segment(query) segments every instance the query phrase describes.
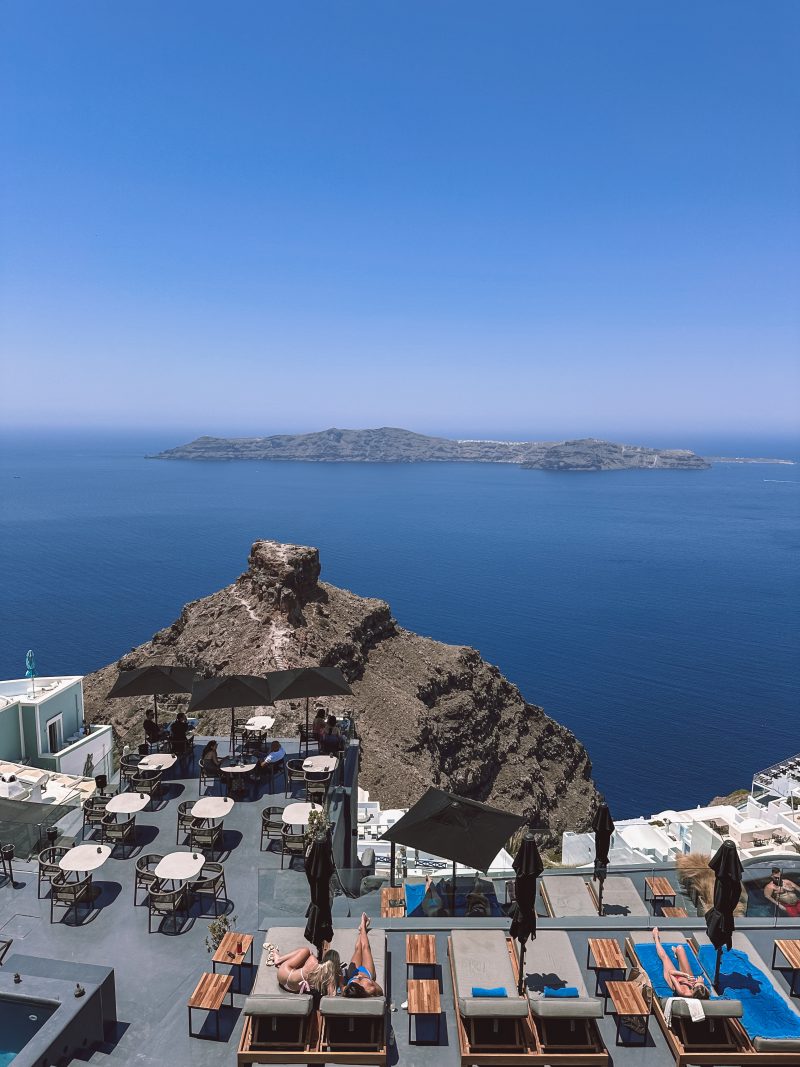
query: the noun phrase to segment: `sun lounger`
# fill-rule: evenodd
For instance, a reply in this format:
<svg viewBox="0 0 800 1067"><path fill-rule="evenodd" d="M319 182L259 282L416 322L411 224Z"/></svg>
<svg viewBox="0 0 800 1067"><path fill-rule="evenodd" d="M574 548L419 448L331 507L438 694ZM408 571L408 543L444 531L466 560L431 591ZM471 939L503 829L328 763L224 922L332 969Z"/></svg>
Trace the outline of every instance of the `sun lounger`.
<svg viewBox="0 0 800 1067"><path fill-rule="evenodd" d="M745 934L735 931L732 940L733 953L723 951L721 970L721 996L726 999L738 993L742 1008L741 1025L756 1052L772 1055L782 1053L795 1056L780 1061L800 1064L800 1016L787 993L774 979L769 968ZM704 933L698 933L692 939L700 961L711 983L713 979L716 959L716 951Z"/></svg>
<svg viewBox="0 0 800 1067"><path fill-rule="evenodd" d="M750 1044L738 1021L742 1013L742 1005L738 1001L715 997L701 1002L705 1019L698 1022L691 1021L687 1006L677 1001L673 1004L671 1026L666 1023L665 1008L667 1000L674 995L664 978L662 965L657 955L652 939L642 931L626 939L626 951L633 964L638 967L647 975L653 990L653 1012L678 1067L689 1065L710 1065L741 1064L751 1061ZM702 977L704 972L691 944L679 931L671 932L663 937L665 946L681 944L687 947L687 957L693 973Z"/></svg>
<svg viewBox="0 0 800 1067"><path fill-rule="evenodd" d="M608 1056L595 1020L603 1017L603 1003L601 999L590 995L586 987L580 966L567 932L555 930L540 930L527 950L525 978L531 1012L535 1021L543 1053L547 1055L547 1063L608 1063ZM573 986L579 992L577 997L549 997L544 995L545 988L560 989Z"/></svg>
<svg viewBox="0 0 800 1067"><path fill-rule="evenodd" d="M369 932L369 942L375 964L375 979L384 991L384 996L361 998L323 996L320 1002L321 1026L320 1047L329 1062L342 1061L348 1063L384 1063L386 1059L387 970L386 965L387 954L385 929L374 929ZM357 936L355 928L336 931L330 947L338 952L344 965L353 957Z"/></svg>
<svg viewBox="0 0 800 1067"><path fill-rule="evenodd" d="M286 991L278 983L277 968L266 963L267 952L263 950L251 991L244 1004L243 1011L245 1022L237 1056L238 1065L263 1062L286 1062L281 1058L288 1051L309 1051L316 1043L311 1030L313 999L310 994L297 994ZM268 929L264 941L276 945L282 952L304 945L304 928L276 928Z"/></svg>
<svg viewBox="0 0 800 1067"><path fill-rule="evenodd" d="M453 929L448 942L448 952L458 1017L458 1027L462 1064L503 1063L525 1062L537 1049L536 1040L530 1025L528 999L518 995L514 953L510 941L501 929ZM479 996L473 991L480 989L505 989L506 996Z"/></svg>
<svg viewBox="0 0 800 1067"><path fill-rule="evenodd" d="M586 880L581 876L560 875L543 878L539 882L542 899L550 917L597 916L597 907L588 890Z"/></svg>
<svg viewBox="0 0 800 1067"><path fill-rule="evenodd" d="M606 877L603 888L603 914L607 916L632 916L645 917L649 916L648 910L632 880L625 876L610 875ZM598 910L598 883L589 882L589 889L595 905L594 910L596 915Z"/></svg>

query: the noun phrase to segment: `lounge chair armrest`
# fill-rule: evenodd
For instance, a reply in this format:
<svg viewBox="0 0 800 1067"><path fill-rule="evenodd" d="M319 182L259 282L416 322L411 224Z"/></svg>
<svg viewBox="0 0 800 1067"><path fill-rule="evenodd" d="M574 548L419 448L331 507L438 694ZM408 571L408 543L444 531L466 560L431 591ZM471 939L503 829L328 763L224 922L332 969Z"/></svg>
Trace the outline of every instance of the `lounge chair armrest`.
<svg viewBox="0 0 800 1067"><path fill-rule="evenodd" d="M723 998L719 998L701 1001L705 1017L710 1018L741 1018L743 1013L742 1005L739 1000ZM673 1004L672 1013L676 1018L689 1018L689 1010L687 1005L677 999ZM661 1003L663 1007L667 1000L662 998Z"/></svg>
<svg viewBox="0 0 800 1067"><path fill-rule="evenodd" d="M242 1010L244 1015L251 1016L304 1017L310 1014L313 1001L311 996L306 994L288 994L284 997L260 996L251 996L246 999Z"/></svg>
<svg viewBox="0 0 800 1067"><path fill-rule="evenodd" d="M320 1010L323 1016L352 1017L366 1017L373 1018L383 1016L386 1011L386 1000L384 996L363 998L324 996L320 1002Z"/></svg>
<svg viewBox="0 0 800 1067"><path fill-rule="evenodd" d="M800 1050L800 1039L781 1038L767 1038L755 1037L753 1040L753 1045L757 1052L791 1052Z"/></svg>
<svg viewBox="0 0 800 1067"><path fill-rule="evenodd" d="M526 999L521 997L495 998L482 998L460 997L458 1001L460 1013L465 1018L525 1018L528 1014L528 1004Z"/></svg>

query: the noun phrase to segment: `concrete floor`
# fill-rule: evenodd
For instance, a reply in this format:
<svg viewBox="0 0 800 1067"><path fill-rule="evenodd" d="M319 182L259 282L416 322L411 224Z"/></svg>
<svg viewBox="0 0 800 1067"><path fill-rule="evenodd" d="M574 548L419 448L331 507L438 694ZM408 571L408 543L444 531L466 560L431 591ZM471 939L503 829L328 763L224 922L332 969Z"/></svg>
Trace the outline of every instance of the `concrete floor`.
<svg viewBox="0 0 800 1067"><path fill-rule="evenodd" d="M203 1037L189 1038L186 1002L201 974L211 967L205 941L211 916L195 911L183 932L147 932L147 908L133 905L134 858L110 858L94 877L101 892L89 922L51 921L48 896L38 900L35 864L16 864L14 886L0 884L0 939L14 938L2 970L5 976L16 954L115 968L119 1025L104 1047L85 1053L84 1060L92 1064L191 1067L233 1063L242 1023L241 1009L251 978L244 970L244 994L234 994L234 1007L221 1012L221 1041L213 1040L214 1025L195 1012L195 1023ZM476 921L411 919L385 921L389 951L387 992L392 1007L389 1063L413 1067L456 1067L459 1061L447 951L448 927ZM225 844L229 852L224 861L230 914L236 917L236 929L255 934L255 958L257 963L264 931L270 925L302 924L308 898L305 877L300 869L281 872L279 853L259 850L260 813L266 805L287 803L281 793L239 801L225 822ZM444 1015L439 1047L408 1045L406 1013L399 1007L405 998L405 934L413 929L436 933ZM138 853L175 851L177 802L198 796L197 778L171 781L166 798L157 811L141 813L137 818L140 846ZM600 1028L615 1065L626 1067L668 1067L672 1062L658 1027L653 1021L647 1048L614 1048L614 1018L603 1018ZM618 916L611 920L542 920L541 925L566 927L582 966L586 961L586 936L598 934L598 924L621 941L632 925L630 921ZM359 900L335 899L334 914L336 927L355 926L363 906L376 917L380 911L378 894ZM762 955L769 961L775 930L762 923L746 930ZM781 936L800 936L798 923L792 933L784 929ZM693 919L682 925L699 928L703 920ZM506 920L492 920L488 925L507 928ZM637 925L645 931L654 921L640 920ZM529 949L529 959L535 959L535 942ZM593 978L586 972L587 985L593 987ZM774 972L787 989L785 976Z"/></svg>

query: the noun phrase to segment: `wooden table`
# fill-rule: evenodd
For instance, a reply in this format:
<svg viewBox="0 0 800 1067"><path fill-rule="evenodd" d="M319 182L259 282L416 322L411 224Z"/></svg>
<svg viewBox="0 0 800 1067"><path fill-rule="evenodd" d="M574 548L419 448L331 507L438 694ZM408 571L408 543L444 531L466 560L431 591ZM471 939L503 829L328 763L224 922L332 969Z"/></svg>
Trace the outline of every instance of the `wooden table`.
<svg viewBox="0 0 800 1067"><path fill-rule="evenodd" d="M777 951L781 952L785 958L792 972L792 980L790 984L790 995L795 996L799 991L795 988L800 970L800 939L777 939L774 943L773 948L772 961L771 965L773 969L776 967L776 955Z"/></svg>
<svg viewBox="0 0 800 1067"><path fill-rule="evenodd" d="M615 939L597 938L588 938L587 969L594 969L596 981L595 990L595 996L601 995L601 981L605 985L614 972L621 972L623 978L627 969L625 960L618 943ZM600 972L608 972L601 980Z"/></svg>
<svg viewBox="0 0 800 1067"><path fill-rule="evenodd" d="M407 979L409 979L411 968L418 966L432 968L432 977L436 978L437 959L436 948L436 938L434 934L406 934L406 955Z"/></svg>
<svg viewBox="0 0 800 1067"><path fill-rule="evenodd" d="M238 980L237 992L241 992L241 968L248 953L250 957L248 966L253 967L253 936L229 931L223 937L217 949L212 957L212 972L214 972L217 963L230 965L237 968ZM241 942L241 952L237 947Z"/></svg>
<svg viewBox="0 0 800 1067"><path fill-rule="evenodd" d="M662 916L672 918L687 918L688 914L684 908L671 906L663 906L661 909Z"/></svg>
<svg viewBox="0 0 800 1067"><path fill-rule="evenodd" d="M412 1019L419 1015L431 1015L436 1017L436 1040L429 1043L438 1045L440 1041L441 1015L441 1003L438 979L412 979L407 981L407 1009L409 1025L408 1034L409 1043L422 1044L418 1040L412 1041Z"/></svg>
<svg viewBox="0 0 800 1067"><path fill-rule="evenodd" d="M644 900L645 904L649 899L653 906L654 915L656 902L662 903L667 902L672 906L675 906L677 892L666 877L660 876L651 876L645 878ZM650 890L650 896L648 899L647 893L648 887Z"/></svg>
<svg viewBox="0 0 800 1067"><path fill-rule="evenodd" d="M405 916L405 899L404 892L402 887L385 887L381 888L381 918L401 918ZM397 900L403 901L400 905L391 905L390 901Z"/></svg>
<svg viewBox="0 0 800 1067"><path fill-rule="evenodd" d="M220 1036L219 1023L219 1013L226 995L230 994L230 1006L233 1007L232 974L203 973L188 1002L189 1036L195 1036L192 1031L192 1010L197 1009L215 1013L217 1040Z"/></svg>
<svg viewBox="0 0 800 1067"><path fill-rule="evenodd" d="M624 1044L620 1037L620 1029L622 1018L633 1016L640 1017L645 1020L645 1027L641 1045L647 1045L650 1014L650 1009L644 998L641 988L637 983L622 981L607 981L606 985L605 1000L605 1011L608 1012L608 1001L610 997L616 1017L616 1037L615 1042L618 1046Z"/></svg>

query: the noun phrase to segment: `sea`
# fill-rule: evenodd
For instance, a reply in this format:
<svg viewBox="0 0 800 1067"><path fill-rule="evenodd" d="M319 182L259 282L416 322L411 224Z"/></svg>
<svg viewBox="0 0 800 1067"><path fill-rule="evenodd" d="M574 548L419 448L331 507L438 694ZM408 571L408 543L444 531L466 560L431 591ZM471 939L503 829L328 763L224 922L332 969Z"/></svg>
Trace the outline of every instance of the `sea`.
<svg viewBox="0 0 800 1067"><path fill-rule="evenodd" d="M183 605L227 585L246 569L250 544L261 537L319 547L324 579L362 595L387 599L400 625L445 642L475 647L548 714L574 731L590 752L596 780L617 818L690 806L750 784L754 772L800 750L800 568L800 466L718 465L707 471L644 471L569 474L521 470L517 466L469 464L350 464L154 461L144 455L182 441L186 434L5 436L0 443L0 678L21 677L27 649L34 649L40 674L85 674L115 659L176 619ZM753 446L728 442L727 454L753 454Z"/></svg>

